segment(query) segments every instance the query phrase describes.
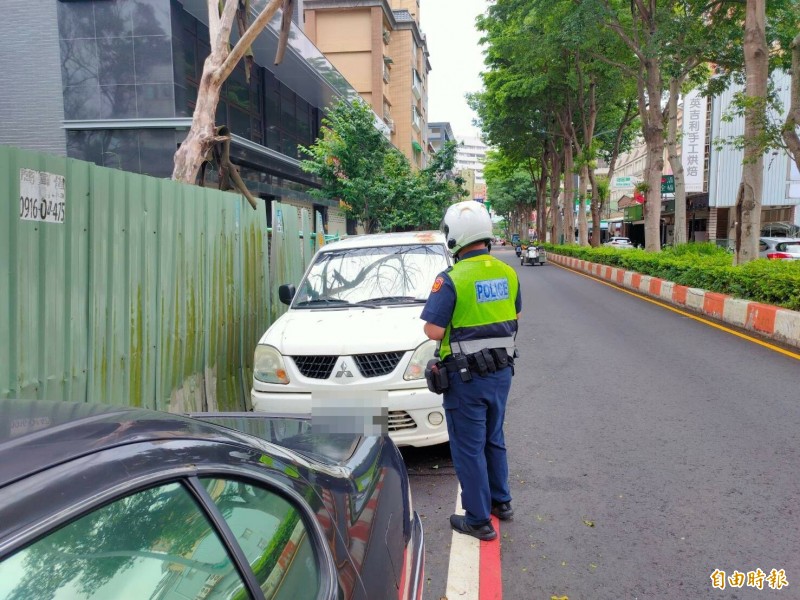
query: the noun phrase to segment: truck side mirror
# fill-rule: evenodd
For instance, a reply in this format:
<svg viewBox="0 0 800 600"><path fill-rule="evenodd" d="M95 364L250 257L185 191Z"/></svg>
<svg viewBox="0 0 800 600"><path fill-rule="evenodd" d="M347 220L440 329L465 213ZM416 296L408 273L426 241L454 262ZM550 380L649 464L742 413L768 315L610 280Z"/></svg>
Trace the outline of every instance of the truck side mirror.
<svg viewBox="0 0 800 600"><path fill-rule="evenodd" d="M296 287L291 284L284 284L279 287L279 298L282 303L286 305L290 305L294 296L296 292Z"/></svg>

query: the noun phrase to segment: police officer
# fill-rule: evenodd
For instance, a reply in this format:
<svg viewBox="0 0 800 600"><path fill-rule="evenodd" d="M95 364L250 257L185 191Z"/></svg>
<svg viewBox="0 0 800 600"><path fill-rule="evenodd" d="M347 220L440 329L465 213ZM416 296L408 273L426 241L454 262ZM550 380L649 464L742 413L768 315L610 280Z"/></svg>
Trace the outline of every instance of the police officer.
<svg viewBox="0 0 800 600"><path fill-rule="evenodd" d="M514 342L521 305L518 280L514 269L489 254L488 244L492 236L492 224L487 209L476 201L465 201L449 206L441 226L450 250L456 258L456 264L437 277L421 316L425 323L424 330L429 339L440 340L439 353L442 365L446 368L449 386L444 392L443 399L453 461L462 490L461 500L466 515L451 515L450 522L453 530L484 540L493 540L498 536L490 521L490 513L505 521L513 516L508 480L508 470L503 429L506 405L513 372Z"/></svg>

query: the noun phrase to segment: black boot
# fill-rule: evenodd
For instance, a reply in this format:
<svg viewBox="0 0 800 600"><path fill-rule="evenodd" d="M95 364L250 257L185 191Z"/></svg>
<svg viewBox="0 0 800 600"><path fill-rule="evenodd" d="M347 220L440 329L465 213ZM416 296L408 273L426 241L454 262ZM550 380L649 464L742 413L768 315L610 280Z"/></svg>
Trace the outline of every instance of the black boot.
<svg viewBox="0 0 800 600"><path fill-rule="evenodd" d="M491 514L496 516L501 520L510 520L513 516L514 512L510 502L494 503L492 503Z"/></svg>
<svg viewBox="0 0 800 600"><path fill-rule="evenodd" d="M496 539L497 534L490 522L479 526L473 526L467 523L465 516L453 514L450 518L450 523L452 528L460 533L468 535L484 541L490 541Z"/></svg>

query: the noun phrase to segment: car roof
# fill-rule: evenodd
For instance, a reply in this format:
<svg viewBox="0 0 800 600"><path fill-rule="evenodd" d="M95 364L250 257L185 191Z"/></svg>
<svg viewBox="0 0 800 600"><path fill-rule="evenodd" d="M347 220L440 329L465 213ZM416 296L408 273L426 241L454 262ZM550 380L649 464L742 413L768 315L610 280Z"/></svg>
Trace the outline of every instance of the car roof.
<svg viewBox="0 0 800 600"><path fill-rule="evenodd" d="M800 242L800 238L788 237L773 237L761 236L760 239L766 241L778 243L785 242L792 243L796 243Z"/></svg>
<svg viewBox="0 0 800 600"><path fill-rule="evenodd" d="M370 234L348 237L342 240L325 244L320 251L327 251L367 247L403 245L428 244L440 244L444 245L446 242L444 235L438 231L418 231L414 232L402 232Z"/></svg>
<svg viewBox="0 0 800 600"><path fill-rule="evenodd" d="M136 442L170 439L199 439L242 442L245 436L190 418L151 410L89 403L31 400L0 400L0 487L27 475L96 451Z"/></svg>

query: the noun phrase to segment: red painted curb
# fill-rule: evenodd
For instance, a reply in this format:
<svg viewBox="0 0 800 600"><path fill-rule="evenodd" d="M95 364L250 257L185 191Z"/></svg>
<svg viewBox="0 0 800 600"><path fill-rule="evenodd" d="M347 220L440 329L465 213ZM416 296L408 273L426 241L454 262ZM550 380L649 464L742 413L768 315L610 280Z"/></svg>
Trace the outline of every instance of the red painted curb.
<svg viewBox="0 0 800 600"><path fill-rule="evenodd" d="M728 295L704 290L697 290L689 297L689 287L654 277L649 277L649 283L643 286L643 281L647 281L642 274L573 258L554 255L550 259L555 263L596 276L604 280L671 303L676 306L686 308L733 325L795 346L800 347L800 312L782 308L777 306L739 299ZM671 286L671 297L661 296Z"/></svg>
<svg viewBox="0 0 800 600"><path fill-rule="evenodd" d="M493 516L490 518L498 536L496 540L487 542L485 541L480 542L480 565L479 588L479 600L502 600L502 581L501 558L501 536L500 523L497 517Z"/></svg>
<svg viewBox="0 0 800 600"><path fill-rule="evenodd" d="M724 310L725 300L730 297L723 294L706 291L704 295L703 310L704 313L713 317L721 319L724 315Z"/></svg>
<svg viewBox="0 0 800 600"><path fill-rule="evenodd" d="M773 306L752 302L747 306L747 324L752 326L754 330L767 333L774 333L777 308Z"/></svg>
<svg viewBox="0 0 800 600"><path fill-rule="evenodd" d="M662 284L662 280L658 278L653 278L650 280L649 293L654 296L660 296Z"/></svg>
<svg viewBox="0 0 800 600"><path fill-rule="evenodd" d="M673 295L672 293L673 301L682 305L686 305L687 296L689 288L688 287L676 284L673 288Z"/></svg>

